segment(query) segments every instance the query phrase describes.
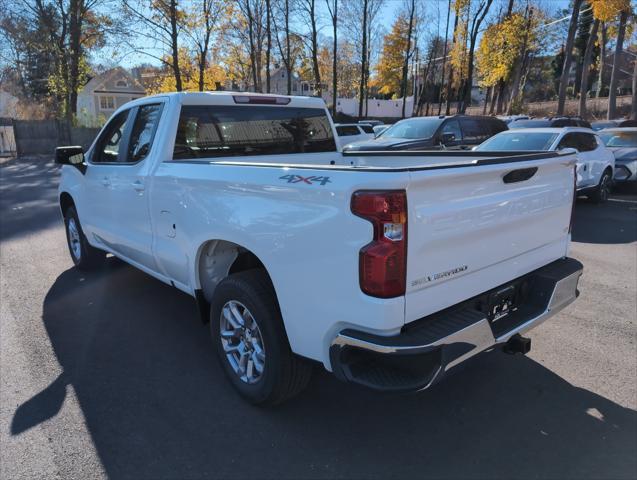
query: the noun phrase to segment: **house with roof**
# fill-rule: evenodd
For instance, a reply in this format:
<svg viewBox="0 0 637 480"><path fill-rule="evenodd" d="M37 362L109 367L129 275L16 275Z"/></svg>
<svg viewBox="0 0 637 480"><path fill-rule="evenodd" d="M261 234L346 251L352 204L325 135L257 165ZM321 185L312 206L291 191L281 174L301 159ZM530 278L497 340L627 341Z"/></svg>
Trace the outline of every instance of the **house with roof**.
<svg viewBox="0 0 637 480"><path fill-rule="evenodd" d="M77 103L77 109L78 115L82 117L95 118L102 116L109 118L114 111L124 104L132 100L145 96L146 93L144 87L128 71L121 67L115 67L91 78L78 94Z"/></svg>

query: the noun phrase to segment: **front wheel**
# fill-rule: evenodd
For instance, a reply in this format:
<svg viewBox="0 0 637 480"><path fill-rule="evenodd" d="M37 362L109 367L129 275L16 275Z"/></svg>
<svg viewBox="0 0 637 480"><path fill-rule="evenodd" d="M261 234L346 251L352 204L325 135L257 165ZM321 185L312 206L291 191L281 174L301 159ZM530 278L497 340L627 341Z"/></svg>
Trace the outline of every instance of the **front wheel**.
<svg viewBox="0 0 637 480"><path fill-rule="evenodd" d="M595 203L603 203L608 200L612 184L611 176L609 172L605 171L602 176L598 185L590 196L590 199Z"/></svg>
<svg viewBox="0 0 637 480"><path fill-rule="evenodd" d="M251 270L231 275L222 281L217 287L211 304L210 315L211 334L221 365L230 381L238 392L251 403L272 405L280 403L297 394L306 386L310 379L312 367L308 361L295 355L290 349L273 288L267 275L263 270Z"/></svg>
<svg viewBox="0 0 637 480"><path fill-rule="evenodd" d="M74 207L69 207L66 211L64 217L65 226L68 248L72 259L75 266L82 270L90 270L99 267L103 262L105 258L105 252L91 246L88 242L81 227L77 213Z"/></svg>

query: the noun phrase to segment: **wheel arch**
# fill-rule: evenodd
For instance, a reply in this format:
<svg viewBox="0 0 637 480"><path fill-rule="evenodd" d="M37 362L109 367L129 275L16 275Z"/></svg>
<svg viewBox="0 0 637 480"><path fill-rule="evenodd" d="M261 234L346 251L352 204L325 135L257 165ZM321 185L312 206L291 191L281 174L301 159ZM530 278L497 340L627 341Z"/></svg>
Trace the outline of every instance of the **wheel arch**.
<svg viewBox="0 0 637 480"><path fill-rule="evenodd" d="M201 319L206 324L209 320L209 305L217 285L224 279L232 274L253 269L262 269L266 274L270 282L278 305L278 299L270 273L264 263L252 250L232 241L217 239L204 241L197 250L195 262L195 295L199 307Z"/></svg>
<svg viewBox="0 0 637 480"><path fill-rule="evenodd" d="M73 197L68 192L64 191L60 193L59 198L59 204L63 217L65 214L66 210L70 207L75 207L75 203Z"/></svg>

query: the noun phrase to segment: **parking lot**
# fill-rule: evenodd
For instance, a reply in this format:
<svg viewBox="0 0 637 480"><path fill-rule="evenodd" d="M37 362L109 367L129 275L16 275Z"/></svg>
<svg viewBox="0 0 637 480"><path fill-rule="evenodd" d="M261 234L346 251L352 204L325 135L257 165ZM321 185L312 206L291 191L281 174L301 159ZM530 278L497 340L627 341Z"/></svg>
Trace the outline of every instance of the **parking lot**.
<svg viewBox="0 0 637 480"><path fill-rule="evenodd" d="M510 356L497 352L486 353L431 390L411 395L384 395L347 385L318 369L308 389L292 401L274 409L259 409L243 403L225 380L211 348L207 328L198 320L193 299L112 258L100 272L85 274L72 268L58 211L56 195L58 170L46 157L8 161L0 166L0 477L5 478L301 478L636 478L637 470L637 195L623 191L601 206L582 200L577 202L571 255L585 264L578 302L530 333L533 345L529 356Z"/></svg>

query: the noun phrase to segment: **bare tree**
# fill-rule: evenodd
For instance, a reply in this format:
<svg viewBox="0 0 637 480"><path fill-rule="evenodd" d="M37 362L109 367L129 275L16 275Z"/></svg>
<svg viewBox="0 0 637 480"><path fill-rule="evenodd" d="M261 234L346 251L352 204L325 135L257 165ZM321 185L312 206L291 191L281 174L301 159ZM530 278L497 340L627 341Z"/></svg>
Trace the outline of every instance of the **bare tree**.
<svg viewBox="0 0 637 480"><path fill-rule="evenodd" d="M205 73L208 66L208 60L210 49L210 44L214 31L217 27L222 13L223 6L220 0L200 0L194 6L192 17L196 19L191 27L183 30L191 39L196 51L196 56L198 72L198 87L199 91L204 91L205 87Z"/></svg>
<svg viewBox="0 0 637 480"><path fill-rule="evenodd" d="M136 35L154 43L153 47L158 47L163 51L168 51L172 54L169 58L153 53L153 50L146 47L132 47L136 51L142 53L158 60L171 69L175 80L175 87L177 91L183 91L183 85L179 61L180 35L183 28L182 19L184 18L183 11L178 7L177 0L155 0L147 6L142 0L123 0L124 12L134 24L140 24L144 26L143 30L137 30Z"/></svg>
<svg viewBox="0 0 637 480"><path fill-rule="evenodd" d="M333 56L332 60L333 64L332 79L333 101L332 102L332 116L336 115L337 96L338 75L337 71L338 59L337 53L338 49L337 33L338 27L338 0L325 0L327 5L328 11L331 19L333 31Z"/></svg>
<svg viewBox="0 0 637 480"><path fill-rule="evenodd" d="M254 91L257 92L261 91L260 85L261 81L260 76L260 50L258 49L257 16L257 12L258 6L254 4L253 0L238 0L237 4L246 21L248 29L249 55L250 59Z"/></svg>
<svg viewBox="0 0 637 480"><path fill-rule="evenodd" d="M633 102L632 107L630 111L630 118L633 120L637 120L637 57L633 57L633 61L634 65L633 70Z"/></svg>
<svg viewBox="0 0 637 480"><path fill-rule="evenodd" d="M573 45L576 32L579 14L583 0L574 0L572 13L569 26L564 53L564 60L560 79L558 96L557 115L563 115L564 111L569 75L571 67L573 54Z"/></svg>
<svg viewBox="0 0 637 480"><path fill-rule="evenodd" d="M287 95L291 95L292 91L292 74L294 63L293 53L291 45L292 33L290 29L290 20L292 13L292 9L291 0L281 0L278 4L280 15L273 16L273 24L275 28L275 38L281 59L286 70L287 90ZM284 37L282 46L280 35L281 29L277 23L275 18L283 16L283 29L282 33Z"/></svg>
<svg viewBox="0 0 637 480"><path fill-rule="evenodd" d="M622 53L628 14L627 10L621 10L619 24L616 43L609 87L608 107L607 114L607 119L612 120L616 115L616 105L617 87L620 68L620 57Z"/></svg>
<svg viewBox="0 0 637 480"><path fill-rule="evenodd" d="M447 81L446 92L446 100L445 115L449 115L450 113L452 94L452 90L453 78L454 74L453 67L451 63L449 63L449 76ZM452 39L452 49L455 45L457 40L458 27L459 19L458 11L456 9L455 14Z"/></svg>
<svg viewBox="0 0 637 480"><path fill-rule="evenodd" d="M493 0L482 0L479 4L473 16L469 37L468 63L467 68L467 77L465 81L464 94L460 110L463 114L466 109L471 103L471 93L473 80L474 64L474 55L477 38L481 25L489 11Z"/></svg>
<svg viewBox="0 0 637 480"><path fill-rule="evenodd" d="M266 0L266 36L267 40L266 47L266 58L265 62L266 74L266 92L269 93L271 92L271 74L270 70L271 60L272 40L271 35L271 15L272 11L271 0Z"/></svg>
<svg viewBox="0 0 637 480"><path fill-rule="evenodd" d="M448 5L446 23L445 35L443 52L442 71L440 89L438 103L439 101L438 111L438 115L441 114L443 94L443 90L445 78L448 43L448 35L449 25L451 10L451 0L448 0Z"/></svg>
<svg viewBox="0 0 637 480"><path fill-rule="evenodd" d="M308 41L312 65L312 69L314 80L315 90L318 96L322 96L321 81L318 59L318 52L319 48L318 41L318 29L316 9L316 0L300 0L303 13L309 25Z"/></svg>
<svg viewBox="0 0 637 480"><path fill-rule="evenodd" d="M591 60L594 46L597 39L597 32L601 21L595 18L592 24L589 37L586 46L583 60L582 69L578 115L583 118L586 116L586 105L589 79L588 79Z"/></svg>
<svg viewBox="0 0 637 480"><path fill-rule="evenodd" d="M405 47L404 60L402 68L401 88L402 108L401 117L404 118L405 116L406 98L407 94L408 72L409 62L413 54L414 49L412 43L412 33L414 29L414 23L416 15L416 5L415 0L407 0L406 4L408 19L408 27L406 43Z"/></svg>
<svg viewBox="0 0 637 480"><path fill-rule="evenodd" d="M369 75L369 68L367 64L368 56L368 39L367 34L368 30L367 26L369 11L369 0L363 0L362 26L361 65L361 70L359 90L359 103L358 116L360 119L363 115L363 103L366 97L367 83L367 79Z"/></svg>

